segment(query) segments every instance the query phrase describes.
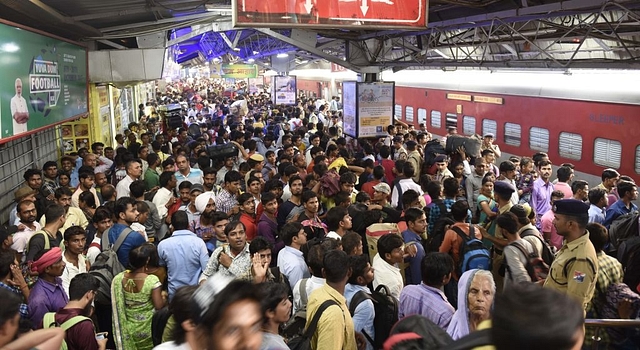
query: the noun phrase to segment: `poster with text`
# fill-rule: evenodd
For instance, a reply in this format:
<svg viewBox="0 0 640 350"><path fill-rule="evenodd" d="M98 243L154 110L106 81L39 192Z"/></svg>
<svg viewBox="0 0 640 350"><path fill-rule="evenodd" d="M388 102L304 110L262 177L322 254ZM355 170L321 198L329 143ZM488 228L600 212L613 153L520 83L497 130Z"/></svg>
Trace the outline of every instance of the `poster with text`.
<svg viewBox="0 0 640 350"><path fill-rule="evenodd" d="M351 136L355 138L358 137L356 128L357 122L356 124L357 95L356 91L357 87L355 81L345 81L342 85L343 118L343 132L347 135Z"/></svg>
<svg viewBox="0 0 640 350"><path fill-rule="evenodd" d="M385 136L387 126L393 123L394 103L394 82L378 82L374 83L359 83L357 90L358 137L366 137Z"/></svg>
<svg viewBox="0 0 640 350"><path fill-rule="evenodd" d="M32 133L38 130L88 113L87 74L86 48L64 41L46 36L24 29L12 26L3 22L0 27L0 143Z"/></svg>
<svg viewBox="0 0 640 350"><path fill-rule="evenodd" d="M297 90L296 87L296 76L276 76L274 80L274 94L275 104L278 105L282 104L289 105L294 105L296 101Z"/></svg>

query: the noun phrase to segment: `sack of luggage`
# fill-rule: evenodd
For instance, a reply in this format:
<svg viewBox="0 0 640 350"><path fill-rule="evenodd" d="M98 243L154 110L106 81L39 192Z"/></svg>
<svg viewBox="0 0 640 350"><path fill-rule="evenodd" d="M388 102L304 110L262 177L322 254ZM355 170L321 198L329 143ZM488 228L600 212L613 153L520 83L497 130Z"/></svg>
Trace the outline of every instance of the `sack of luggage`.
<svg viewBox="0 0 640 350"><path fill-rule="evenodd" d="M479 135L475 134L469 137L455 134L448 136L446 142L445 151L449 154L456 153L459 147L463 147L467 156L472 157L480 157L481 153L482 139Z"/></svg>
<svg viewBox="0 0 640 350"><path fill-rule="evenodd" d="M220 145L215 145L207 147L207 153L211 159L223 160L229 157L233 157L237 156L238 152L237 148L231 143Z"/></svg>

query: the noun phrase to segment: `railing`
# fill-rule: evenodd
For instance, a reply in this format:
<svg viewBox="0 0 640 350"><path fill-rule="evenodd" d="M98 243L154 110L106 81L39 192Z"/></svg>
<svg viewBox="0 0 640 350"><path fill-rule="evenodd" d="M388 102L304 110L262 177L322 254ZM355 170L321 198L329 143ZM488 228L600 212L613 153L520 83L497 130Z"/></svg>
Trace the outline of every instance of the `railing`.
<svg viewBox="0 0 640 350"><path fill-rule="evenodd" d="M640 328L640 320L632 319L585 319L585 327L595 328L595 333L592 338L592 342L591 349L597 350L601 340L602 339L598 336L604 327L613 327L636 328Z"/></svg>

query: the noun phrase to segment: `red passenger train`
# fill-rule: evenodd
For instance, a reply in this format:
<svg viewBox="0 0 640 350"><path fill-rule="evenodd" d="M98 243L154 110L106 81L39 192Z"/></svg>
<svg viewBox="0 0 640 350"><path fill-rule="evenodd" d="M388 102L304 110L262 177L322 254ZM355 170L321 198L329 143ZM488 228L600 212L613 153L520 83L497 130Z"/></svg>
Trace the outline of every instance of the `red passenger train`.
<svg viewBox="0 0 640 350"><path fill-rule="evenodd" d="M456 126L461 134L495 134L497 143L503 151L518 155L531 155L539 151L547 152L555 164L573 162L579 170L594 175L599 175L603 169L610 167L639 180L640 168L640 106L610 102L595 102L538 97L433 89L414 87L396 86L396 114L400 113L402 121L415 124L425 123L429 132L444 136L447 126Z"/></svg>
<svg viewBox="0 0 640 350"><path fill-rule="evenodd" d="M395 73L382 74L382 81L395 81L395 116L403 121L418 127L422 122L433 135L446 135L446 126L457 126L459 134L480 134L493 133L503 153L529 157L539 151L547 152L554 164L573 163L578 171L592 176L576 175L589 181L592 187L597 185L603 169L612 167L640 182L640 87L637 83L640 79L640 74L632 71L583 71L577 70L561 72L510 72L468 71L446 72L431 70L408 70ZM313 80L318 87L325 84Z"/></svg>

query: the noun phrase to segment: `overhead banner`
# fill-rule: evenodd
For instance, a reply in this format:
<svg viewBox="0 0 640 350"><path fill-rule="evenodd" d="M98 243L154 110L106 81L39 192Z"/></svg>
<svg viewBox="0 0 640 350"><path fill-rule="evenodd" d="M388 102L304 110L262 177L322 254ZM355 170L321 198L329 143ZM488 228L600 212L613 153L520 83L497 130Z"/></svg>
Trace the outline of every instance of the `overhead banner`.
<svg viewBox="0 0 640 350"><path fill-rule="evenodd" d="M357 89L355 81L345 81L342 85L343 118L343 132L347 135L356 138L358 137L356 124L356 118L357 94L356 89Z"/></svg>
<svg viewBox="0 0 640 350"><path fill-rule="evenodd" d="M264 27L268 28L277 27L303 27L307 29L320 28L355 27L362 29L374 29L378 30L380 26L386 28L418 29L427 27L428 0L319 0L293 0L275 1L253 0L233 0L233 25L239 27Z"/></svg>
<svg viewBox="0 0 640 350"><path fill-rule="evenodd" d="M297 92L296 85L296 76L274 76L274 94L275 104L278 105L282 104L289 105L294 105L296 101L296 96Z"/></svg>
<svg viewBox="0 0 640 350"><path fill-rule="evenodd" d="M343 82L343 99L344 133L353 137L381 137L386 136L386 128L393 123L394 107L394 91L395 83L391 82L362 83L350 82Z"/></svg>
<svg viewBox="0 0 640 350"><path fill-rule="evenodd" d="M237 79L256 78L258 75L258 66L254 64L222 64L219 74L222 78L233 78Z"/></svg>
<svg viewBox="0 0 640 350"><path fill-rule="evenodd" d="M76 44L36 33L29 30L12 26L6 22L0 22L0 143L35 132L41 129L88 113L87 68L87 56L86 49Z"/></svg>

